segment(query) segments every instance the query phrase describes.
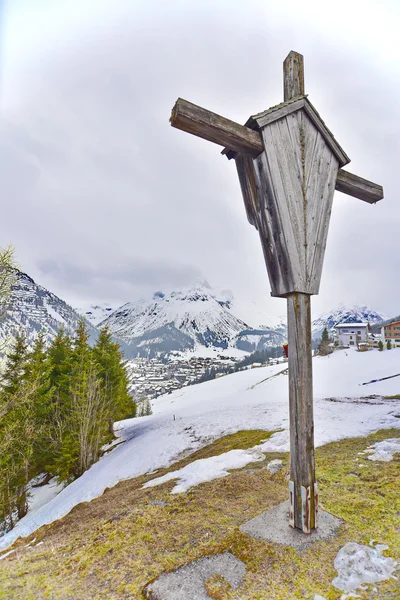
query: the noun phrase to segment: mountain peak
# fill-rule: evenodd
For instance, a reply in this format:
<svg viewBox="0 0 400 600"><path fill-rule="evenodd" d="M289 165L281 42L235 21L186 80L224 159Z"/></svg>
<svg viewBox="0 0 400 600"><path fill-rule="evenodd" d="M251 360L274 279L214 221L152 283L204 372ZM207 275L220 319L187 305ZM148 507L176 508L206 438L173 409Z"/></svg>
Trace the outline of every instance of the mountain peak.
<svg viewBox="0 0 400 600"><path fill-rule="evenodd" d="M113 334L128 342L136 340L151 331L158 331L171 323L175 329L192 339L195 346L214 347L223 349L228 347L235 336L247 326L244 322L234 316L230 311L230 302L226 293L219 296L210 287L207 282L197 281L183 289L173 291L169 293L157 292L148 300L142 299L137 302L131 302L124 305L103 321L101 325L108 324Z"/></svg>

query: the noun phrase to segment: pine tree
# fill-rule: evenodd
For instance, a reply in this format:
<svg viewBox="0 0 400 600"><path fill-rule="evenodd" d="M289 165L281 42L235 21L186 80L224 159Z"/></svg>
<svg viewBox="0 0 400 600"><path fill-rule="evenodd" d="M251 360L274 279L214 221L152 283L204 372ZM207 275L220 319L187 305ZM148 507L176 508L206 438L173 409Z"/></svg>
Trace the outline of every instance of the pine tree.
<svg viewBox="0 0 400 600"><path fill-rule="evenodd" d="M26 340L23 334L18 334L7 357L5 371L2 378L2 385L0 393L0 518L5 519L8 527L12 527L16 518L21 518L27 513L27 494L26 489L31 475L35 433L35 397L36 387L28 378L28 357Z"/></svg>
<svg viewBox="0 0 400 600"><path fill-rule="evenodd" d="M50 377L52 369L49 358L49 354L45 347L45 338L42 332L37 337L27 362L26 379L35 388L34 418L36 431L34 445L34 462L32 475L35 476L46 470L47 463L51 460L51 449L50 436L52 421L54 387L52 387Z"/></svg>
<svg viewBox="0 0 400 600"><path fill-rule="evenodd" d="M383 351L383 344L382 340L379 340L378 345L379 351Z"/></svg>
<svg viewBox="0 0 400 600"><path fill-rule="evenodd" d="M326 327L325 327L322 333L322 335L320 343L318 349L320 355L324 356L330 353L330 349L329 345L330 343L328 331Z"/></svg>
<svg viewBox="0 0 400 600"><path fill-rule="evenodd" d="M93 352L88 342L88 335L86 323L82 320L78 325L73 341L69 361L70 370L66 378L68 386L63 392L64 397L62 402L61 413L62 421L60 446L53 464L53 472L57 474L62 481L69 482L78 477L94 463L99 459L101 447L107 440L107 408L105 396L98 374L98 368L95 362Z"/></svg>
<svg viewBox="0 0 400 600"><path fill-rule="evenodd" d="M12 398L13 394L19 390L23 382L25 376L28 353L28 349L25 334L22 332L18 332L15 337L7 357L4 373L1 379L1 383L4 393L10 398Z"/></svg>
<svg viewBox="0 0 400 600"><path fill-rule="evenodd" d="M63 450L64 438L69 429L70 401L69 394L72 359L72 347L70 338L63 328L60 328L56 336L52 342L47 352L49 369L49 382L51 393L47 413L45 417L45 430L44 435L45 439L44 446L46 448L45 455L45 469L54 475L59 475L59 462L61 458Z"/></svg>
<svg viewBox="0 0 400 600"><path fill-rule="evenodd" d="M389 338L387 341L387 350L390 350L392 347L391 341Z"/></svg>
<svg viewBox="0 0 400 600"><path fill-rule="evenodd" d="M104 393L107 407L107 415L109 431L110 435L113 435L113 421L136 416L136 406L128 391L128 379L125 367L123 361L123 357L119 345L113 342L111 334L108 328L103 328L93 349L93 356L98 368L98 372L101 382L101 386Z"/></svg>

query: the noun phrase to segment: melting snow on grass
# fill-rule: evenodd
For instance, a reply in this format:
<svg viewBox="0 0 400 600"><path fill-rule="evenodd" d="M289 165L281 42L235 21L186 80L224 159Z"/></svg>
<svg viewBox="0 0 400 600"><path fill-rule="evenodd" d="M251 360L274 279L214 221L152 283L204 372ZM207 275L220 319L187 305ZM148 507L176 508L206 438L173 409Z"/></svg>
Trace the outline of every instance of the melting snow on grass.
<svg viewBox="0 0 400 600"><path fill-rule="evenodd" d="M383 556L382 552L388 548L388 546L379 544L374 547L369 547L358 543L350 542L341 548L334 562L334 566L338 572L338 576L332 581L333 586L345 592L341 599L350 598L350 594L354 597L353 592L357 592L357 588L366 589L361 585L380 582L392 577L398 562L391 558Z"/></svg>
<svg viewBox="0 0 400 600"><path fill-rule="evenodd" d="M64 516L76 505L100 496L105 490L122 480L135 477L170 465L184 452L193 451L222 436L242 430L261 429L268 431L283 430L271 436L262 447L262 452L289 451L288 378L281 364L237 373L215 380L177 390L152 401L153 415L119 422L119 443L85 473L45 504L19 521L14 529L0 539L0 550L8 547L17 537L29 535L41 526ZM367 385L361 385L364 381L375 380L398 373L400 349L393 349L389 352L374 351L363 353L352 351L338 351L327 357L313 358L315 423L315 442L317 446L348 437L363 436L379 429L400 426L400 400L382 398L399 392L400 378L393 378ZM42 498L48 492L43 489Z"/></svg>
<svg viewBox="0 0 400 600"><path fill-rule="evenodd" d="M206 482L229 475L229 470L241 468L250 463L263 460L265 457L259 449L259 447L255 447L247 450L232 450L217 456L197 460L178 470L169 473L161 477L152 480L146 483L143 487L153 487L172 480L178 479L179 481L172 490L171 493L175 494L185 492L190 488L196 486L201 483Z"/></svg>
<svg viewBox="0 0 400 600"><path fill-rule="evenodd" d="M364 453L368 453L370 454L367 458L372 461L388 462L393 459L393 453L400 453L400 439L391 438L375 444L366 449Z"/></svg>

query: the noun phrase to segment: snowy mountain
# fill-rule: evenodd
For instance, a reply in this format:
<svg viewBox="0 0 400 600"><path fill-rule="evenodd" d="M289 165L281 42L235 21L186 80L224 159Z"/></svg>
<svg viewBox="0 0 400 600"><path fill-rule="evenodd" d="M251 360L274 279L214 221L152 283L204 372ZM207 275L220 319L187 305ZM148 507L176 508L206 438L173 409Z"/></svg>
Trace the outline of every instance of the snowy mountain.
<svg viewBox="0 0 400 600"><path fill-rule="evenodd" d="M91 322L95 326L106 319L117 307L116 306L112 306L108 303L103 303L99 304L92 304L85 307L75 308L76 312L84 317L87 321Z"/></svg>
<svg viewBox="0 0 400 600"><path fill-rule="evenodd" d="M143 299L137 302L128 303L112 313L108 318L101 322L100 326L108 325L113 334L124 341L134 345L141 344L158 351L161 343L165 351L180 350L189 350L201 347L208 348L213 347L223 349L233 346L235 337L249 326L231 313L229 299L217 296L206 285L198 283L188 289L176 291L166 294L156 292L150 300ZM170 345L165 343L165 332L173 340Z"/></svg>
<svg viewBox="0 0 400 600"><path fill-rule="evenodd" d="M21 271L18 275L18 279L13 291L10 307L4 320L0 325L0 341L10 339L16 332L21 330L25 331L28 341L33 341L39 332L43 332L48 341L52 340L62 325L67 331L74 331L81 317L72 307L45 288L35 283L33 279ZM97 330L89 324L89 335L93 341L97 336Z"/></svg>
<svg viewBox="0 0 400 600"><path fill-rule="evenodd" d="M324 314L312 321L312 335L314 340L321 338L323 330L326 326L329 332L333 332L334 326L339 323L369 322L371 325L384 320L387 318L384 314L378 312L365 306L356 306L350 307L340 306L339 308Z"/></svg>

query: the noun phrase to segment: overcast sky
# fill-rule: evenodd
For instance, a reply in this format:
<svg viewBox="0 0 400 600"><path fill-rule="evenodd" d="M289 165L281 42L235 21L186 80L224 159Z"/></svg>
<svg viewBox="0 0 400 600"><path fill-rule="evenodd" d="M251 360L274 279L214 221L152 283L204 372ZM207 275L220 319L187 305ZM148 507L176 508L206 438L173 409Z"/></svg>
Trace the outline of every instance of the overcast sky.
<svg viewBox="0 0 400 600"><path fill-rule="evenodd" d="M400 67L399 52L400 4L396 1L338 0L334 3L260 0L168 0L11 0L4 2L1 15L0 84L2 115L0 129L0 246L13 242L22 268L37 281L73 305L107 301L116 305L161 290L185 286L204 277L214 288L231 289L243 311L254 305L274 315L285 313L285 300L272 299L257 232L247 223L234 163L220 155L220 147L169 127L169 115L179 96L242 123L251 115L282 101L282 62L292 48L305 56L306 92L351 160L348 170L384 185L385 199L374 206L336 192L319 297L313 298L314 314L342 304L366 304L390 315L400 313L400 200L399 196L400 162Z"/></svg>

